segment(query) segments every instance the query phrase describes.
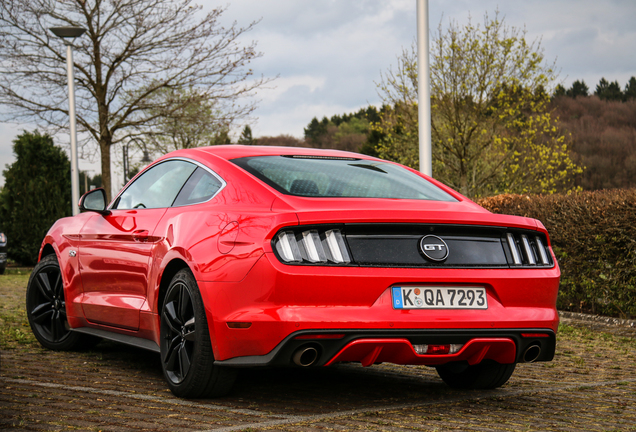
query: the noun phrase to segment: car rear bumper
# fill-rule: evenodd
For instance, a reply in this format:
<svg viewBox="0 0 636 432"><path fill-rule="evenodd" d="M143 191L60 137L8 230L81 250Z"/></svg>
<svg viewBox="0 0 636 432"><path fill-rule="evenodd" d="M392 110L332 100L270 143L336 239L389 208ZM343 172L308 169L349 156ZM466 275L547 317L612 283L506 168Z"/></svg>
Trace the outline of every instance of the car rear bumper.
<svg viewBox="0 0 636 432"><path fill-rule="evenodd" d="M454 362L465 362L472 365L485 360L492 360L504 364L528 361L549 361L553 359L556 342L555 332L547 329L469 330L443 329L429 330L418 329L374 331L342 329L328 332L310 331L297 332L284 339L276 348L266 355L237 357L216 362L220 365L236 367L273 366L290 366L298 363L294 361L294 356L307 348L316 349L316 358L308 366L327 366L340 362L360 362L364 366L385 362L408 365L423 365L434 366ZM415 352L414 345L421 344L461 344L462 348L456 354L429 354L421 355ZM324 338L325 333L343 337L336 339ZM538 347L529 358L526 354L530 347Z"/></svg>
<svg viewBox="0 0 636 432"><path fill-rule="evenodd" d="M504 350L514 353L496 357L500 360L521 361L523 353L531 343L521 333L544 333L550 336L540 338L541 353L537 361L551 360L554 353L554 341L559 319L555 307L560 269L469 269L359 268L286 266L277 261L273 254L264 254L240 283L198 281L206 308L215 359L222 364L235 366L288 365L293 355L301 346L315 344L321 355L315 365L325 365L340 361L348 361L358 353L359 361L370 353L362 346L373 348L373 342L357 342L348 348L355 341L382 339L382 352L375 361L388 361L405 364L435 364L441 357L430 359L414 355L412 344L441 344L456 343L467 344L474 339L504 339L512 341L514 348ZM393 308L391 290L395 285L430 286L478 286L486 288L489 309L444 309L410 310ZM296 337L314 333L344 334L343 338L315 341ZM444 362L468 360L470 353L464 352L461 357L443 357Z"/></svg>

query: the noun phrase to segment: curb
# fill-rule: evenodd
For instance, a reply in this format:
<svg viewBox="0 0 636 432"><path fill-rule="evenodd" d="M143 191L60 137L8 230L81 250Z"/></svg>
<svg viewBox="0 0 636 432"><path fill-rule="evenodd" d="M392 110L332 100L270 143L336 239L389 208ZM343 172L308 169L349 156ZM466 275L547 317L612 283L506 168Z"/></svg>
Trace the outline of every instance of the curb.
<svg viewBox="0 0 636 432"><path fill-rule="evenodd" d="M607 325L627 327L632 328L636 328L636 320L610 317L565 311L559 311L558 312L560 317L563 318L573 319L577 320L590 322L594 322Z"/></svg>

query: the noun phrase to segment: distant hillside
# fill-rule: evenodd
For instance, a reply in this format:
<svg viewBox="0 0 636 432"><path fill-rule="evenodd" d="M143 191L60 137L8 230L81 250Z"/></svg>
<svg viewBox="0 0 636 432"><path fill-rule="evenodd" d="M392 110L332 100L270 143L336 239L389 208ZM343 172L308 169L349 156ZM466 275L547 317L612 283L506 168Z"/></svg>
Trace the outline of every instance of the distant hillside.
<svg viewBox="0 0 636 432"><path fill-rule="evenodd" d="M572 140L569 146L574 154L574 160L586 168L575 183L585 190L594 190L616 188L636 188L636 100L632 99L624 102L599 99L597 96L579 97L556 96L552 103L554 112L560 119L560 126L571 134Z"/></svg>

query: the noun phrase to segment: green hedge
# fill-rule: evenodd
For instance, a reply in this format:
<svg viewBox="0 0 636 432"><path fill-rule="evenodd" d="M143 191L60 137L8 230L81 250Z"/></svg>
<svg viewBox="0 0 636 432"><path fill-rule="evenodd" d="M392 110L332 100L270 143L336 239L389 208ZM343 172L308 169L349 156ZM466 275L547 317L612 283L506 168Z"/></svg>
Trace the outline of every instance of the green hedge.
<svg viewBox="0 0 636 432"><path fill-rule="evenodd" d="M630 318L636 316L636 189L571 193L567 195L502 195L483 199L477 202L494 213L519 215L539 219L546 227L550 235L552 245L561 269L561 280L558 304L559 309Z"/></svg>

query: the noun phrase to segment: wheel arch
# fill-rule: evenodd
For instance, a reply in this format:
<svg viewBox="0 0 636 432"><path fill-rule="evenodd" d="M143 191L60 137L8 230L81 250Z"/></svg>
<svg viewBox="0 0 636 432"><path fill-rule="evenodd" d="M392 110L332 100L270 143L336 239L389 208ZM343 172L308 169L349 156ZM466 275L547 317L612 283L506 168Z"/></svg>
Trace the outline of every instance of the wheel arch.
<svg viewBox="0 0 636 432"><path fill-rule="evenodd" d="M192 271L190 267L187 262L180 258L173 258L167 265L162 273L157 297L157 312L160 316L163 305L164 298L171 281L176 274L181 270L186 268Z"/></svg>
<svg viewBox="0 0 636 432"><path fill-rule="evenodd" d="M40 260L47 256L52 254L55 255L56 253L54 248L51 243L47 243L43 245L40 255Z"/></svg>

